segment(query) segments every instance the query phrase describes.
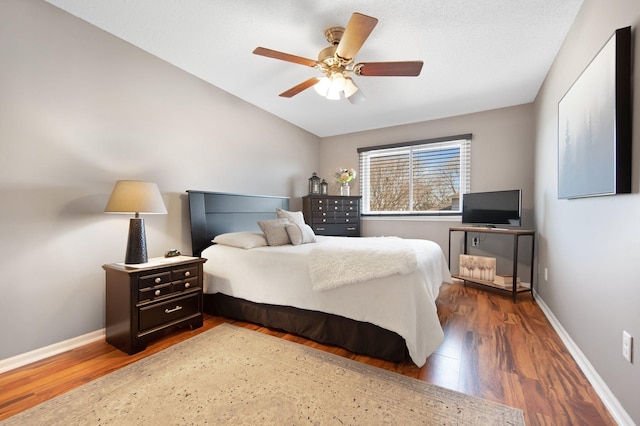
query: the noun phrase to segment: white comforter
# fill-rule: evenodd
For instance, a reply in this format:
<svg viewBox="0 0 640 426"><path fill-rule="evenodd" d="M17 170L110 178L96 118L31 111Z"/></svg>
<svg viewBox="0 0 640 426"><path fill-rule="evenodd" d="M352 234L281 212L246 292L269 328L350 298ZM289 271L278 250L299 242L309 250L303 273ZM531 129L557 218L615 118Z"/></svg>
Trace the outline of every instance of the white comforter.
<svg viewBox="0 0 640 426"><path fill-rule="evenodd" d="M217 244L204 250L201 256L209 260L204 265L204 293L221 293L254 302L290 306L329 313L374 324L397 333L405 339L410 357L417 366L423 366L428 356L436 350L443 340L443 332L438 319L435 303L442 282L452 282L441 247L432 241L407 239L403 240L414 249L417 257L417 268L413 272L388 276L351 284L324 291L313 291L308 264L310 252L320 244L334 244L337 238L348 244L354 238L317 236L317 243L274 247L260 247L247 250Z"/></svg>

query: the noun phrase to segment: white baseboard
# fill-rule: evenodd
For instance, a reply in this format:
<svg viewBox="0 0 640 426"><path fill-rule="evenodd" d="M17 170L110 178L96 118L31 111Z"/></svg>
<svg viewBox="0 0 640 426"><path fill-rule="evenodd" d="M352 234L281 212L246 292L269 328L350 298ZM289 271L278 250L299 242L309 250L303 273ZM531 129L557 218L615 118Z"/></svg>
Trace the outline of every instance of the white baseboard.
<svg viewBox="0 0 640 426"><path fill-rule="evenodd" d="M70 350L82 346L105 338L105 329L101 329L89 333L41 348L22 354L11 357L0 361L0 374L23 366Z"/></svg>
<svg viewBox="0 0 640 426"><path fill-rule="evenodd" d="M635 423L628 414L589 361L557 319L553 313L536 292L535 295L535 300L565 345L572 356L603 402L618 425L625 426L635 426Z"/></svg>

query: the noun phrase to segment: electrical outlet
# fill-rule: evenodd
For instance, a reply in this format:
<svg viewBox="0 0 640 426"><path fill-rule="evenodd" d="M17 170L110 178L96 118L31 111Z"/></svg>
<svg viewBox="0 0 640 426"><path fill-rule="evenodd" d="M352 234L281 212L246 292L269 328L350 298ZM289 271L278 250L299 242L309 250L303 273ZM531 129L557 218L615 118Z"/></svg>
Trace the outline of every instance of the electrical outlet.
<svg viewBox="0 0 640 426"><path fill-rule="evenodd" d="M625 359L626 359L630 362L632 362L633 339L631 335L625 331L623 331L623 342L622 353Z"/></svg>
<svg viewBox="0 0 640 426"><path fill-rule="evenodd" d="M477 247L481 244L480 243L479 237L473 237L472 240L472 245L473 247Z"/></svg>

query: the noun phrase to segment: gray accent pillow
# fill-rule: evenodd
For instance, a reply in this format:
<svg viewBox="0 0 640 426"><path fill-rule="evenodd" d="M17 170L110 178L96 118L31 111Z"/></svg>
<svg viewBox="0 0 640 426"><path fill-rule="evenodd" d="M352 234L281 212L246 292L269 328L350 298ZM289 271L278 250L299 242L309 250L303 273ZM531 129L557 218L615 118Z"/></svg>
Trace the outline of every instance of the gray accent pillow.
<svg viewBox="0 0 640 426"><path fill-rule="evenodd" d="M236 232L232 233L228 233L217 235L212 241L213 243L235 247L245 249L249 249L268 245L267 241L264 234L257 232Z"/></svg>
<svg viewBox="0 0 640 426"><path fill-rule="evenodd" d="M301 225L297 224L287 224L286 227L286 231L289 237L292 244L297 245L311 243L315 243L316 241L315 235L312 228L308 225L304 224Z"/></svg>
<svg viewBox="0 0 640 426"><path fill-rule="evenodd" d="M288 219L273 219L275 220L258 221L257 223L260 228L263 232L266 238L267 242L269 246L278 246L283 245L290 244L290 240L286 230L286 225L290 223Z"/></svg>
<svg viewBox="0 0 640 426"><path fill-rule="evenodd" d="M278 218L284 219L288 219L290 223L294 224L303 225L305 224L303 213L300 211L295 212L283 210L284 209L277 208L276 211Z"/></svg>

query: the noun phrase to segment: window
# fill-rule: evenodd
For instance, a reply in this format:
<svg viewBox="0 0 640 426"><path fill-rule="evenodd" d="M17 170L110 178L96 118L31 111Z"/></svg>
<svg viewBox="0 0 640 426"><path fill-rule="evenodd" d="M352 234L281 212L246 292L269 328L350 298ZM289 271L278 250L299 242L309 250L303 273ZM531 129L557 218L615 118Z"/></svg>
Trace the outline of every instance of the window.
<svg viewBox="0 0 640 426"><path fill-rule="evenodd" d="M363 196L362 213L374 215L455 215L461 214L460 195L470 191L470 148L471 134L373 147L359 148L360 163L361 191Z"/></svg>

